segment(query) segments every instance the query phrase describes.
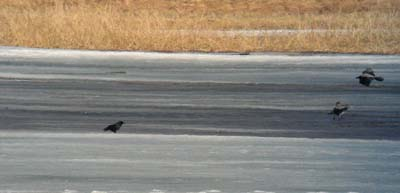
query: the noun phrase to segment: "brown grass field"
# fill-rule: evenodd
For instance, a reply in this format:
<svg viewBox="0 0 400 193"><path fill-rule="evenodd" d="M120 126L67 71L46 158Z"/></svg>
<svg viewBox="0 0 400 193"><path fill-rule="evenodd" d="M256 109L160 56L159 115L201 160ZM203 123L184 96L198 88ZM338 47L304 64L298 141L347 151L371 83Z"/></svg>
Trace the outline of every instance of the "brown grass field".
<svg viewBox="0 0 400 193"><path fill-rule="evenodd" d="M51 48L114 50L178 51L225 52L262 52L266 51L293 52L327 52L400 54L400 0L0 0L0 45ZM226 36L203 32L210 30L271 30L273 29L323 29L329 31L322 33L313 31L308 33L282 34L266 34L255 36L248 36L240 34Z"/></svg>

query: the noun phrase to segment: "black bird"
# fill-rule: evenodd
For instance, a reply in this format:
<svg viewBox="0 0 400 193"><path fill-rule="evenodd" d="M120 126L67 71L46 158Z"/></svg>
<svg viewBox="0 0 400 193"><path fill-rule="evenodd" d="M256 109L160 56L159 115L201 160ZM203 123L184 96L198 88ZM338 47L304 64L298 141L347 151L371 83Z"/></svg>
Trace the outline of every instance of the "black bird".
<svg viewBox="0 0 400 193"><path fill-rule="evenodd" d="M333 119L334 121L337 116L338 120L340 120L342 115L345 114L343 113L349 109L349 105L348 104L344 104L339 101L338 101L333 109L329 114L333 114Z"/></svg>
<svg viewBox="0 0 400 193"><path fill-rule="evenodd" d="M108 131L108 130L114 132L112 133L116 133L121 127L123 123L124 125L124 122L123 121L119 121L111 125L109 125L105 128L103 129L105 132Z"/></svg>
<svg viewBox="0 0 400 193"><path fill-rule="evenodd" d="M366 68L368 69L364 70L360 76L356 77L356 79L359 79L359 83L365 86L369 87L372 81L375 80L379 81L383 81L384 79L383 77L375 76L375 74L372 68Z"/></svg>

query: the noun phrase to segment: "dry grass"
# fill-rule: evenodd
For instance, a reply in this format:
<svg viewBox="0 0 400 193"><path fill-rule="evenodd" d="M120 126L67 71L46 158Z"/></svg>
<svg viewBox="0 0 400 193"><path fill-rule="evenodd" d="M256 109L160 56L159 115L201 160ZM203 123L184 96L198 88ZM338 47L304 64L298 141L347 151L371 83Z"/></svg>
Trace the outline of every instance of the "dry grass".
<svg viewBox="0 0 400 193"><path fill-rule="evenodd" d="M31 47L116 50L188 51L222 52L227 51L247 52L252 51L308 51L329 52L400 53L400 1L394 0L262 0L245 1L241 0L114 0L1 0L0 8L0 45L27 46ZM349 30L345 33L337 32L320 33L314 32L301 34L249 36L242 35L230 36L221 36L196 32L203 30L231 30L233 29L245 29L249 30L260 29L310 29ZM193 30L192 33L183 33L181 30Z"/></svg>

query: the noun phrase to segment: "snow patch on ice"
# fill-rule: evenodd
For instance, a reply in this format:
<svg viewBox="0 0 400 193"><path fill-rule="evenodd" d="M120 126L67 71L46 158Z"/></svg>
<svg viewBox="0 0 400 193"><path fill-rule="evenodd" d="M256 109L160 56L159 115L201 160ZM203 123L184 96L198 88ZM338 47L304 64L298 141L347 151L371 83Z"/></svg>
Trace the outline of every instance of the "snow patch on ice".
<svg viewBox="0 0 400 193"><path fill-rule="evenodd" d="M321 191L319 192L306 192L309 193L328 193L330 192Z"/></svg>
<svg viewBox="0 0 400 193"><path fill-rule="evenodd" d="M259 190L255 190L251 192L246 192L249 193L276 193L274 192L267 191Z"/></svg>
<svg viewBox="0 0 400 193"><path fill-rule="evenodd" d="M203 191L198 192L200 193L219 193L222 191L218 190L205 190Z"/></svg>
<svg viewBox="0 0 400 193"><path fill-rule="evenodd" d="M65 189L62 193L78 193L78 191L74 190Z"/></svg>
<svg viewBox="0 0 400 193"><path fill-rule="evenodd" d="M149 192L150 193L165 193L165 191L158 189L154 189Z"/></svg>
<svg viewBox="0 0 400 193"><path fill-rule="evenodd" d="M249 153L249 150L246 149L242 149L238 151L242 154L246 154Z"/></svg>

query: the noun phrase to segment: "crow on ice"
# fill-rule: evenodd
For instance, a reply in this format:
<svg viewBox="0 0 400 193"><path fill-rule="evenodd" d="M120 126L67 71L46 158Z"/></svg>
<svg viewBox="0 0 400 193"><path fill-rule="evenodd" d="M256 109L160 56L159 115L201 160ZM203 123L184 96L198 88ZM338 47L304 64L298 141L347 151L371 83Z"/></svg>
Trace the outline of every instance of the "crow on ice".
<svg viewBox="0 0 400 193"><path fill-rule="evenodd" d="M365 86L369 87L372 81L375 80L379 81L383 81L384 79L383 77L375 76L375 74L372 68L366 68L368 69L364 70L360 76L356 77L356 79L359 79L359 83Z"/></svg>
<svg viewBox="0 0 400 193"><path fill-rule="evenodd" d="M123 121L119 121L111 125L108 125L107 127L103 129L105 132L108 131L113 131L111 132L116 133L121 127L123 123L124 125L124 122Z"/></svg>
<svg viewBox="0 0 400 193"><path fill-rule="evenodd" d="M344 112L348 110L349 106L348 104L344 104L339 101L338 101L333 109L329 114L333 114L333 120L335 120L337 116L338 121L339 119L340 121L341 116L345 113Z"/></svg>

